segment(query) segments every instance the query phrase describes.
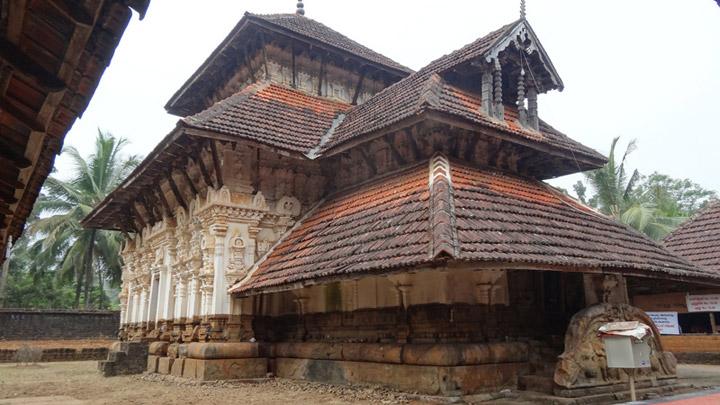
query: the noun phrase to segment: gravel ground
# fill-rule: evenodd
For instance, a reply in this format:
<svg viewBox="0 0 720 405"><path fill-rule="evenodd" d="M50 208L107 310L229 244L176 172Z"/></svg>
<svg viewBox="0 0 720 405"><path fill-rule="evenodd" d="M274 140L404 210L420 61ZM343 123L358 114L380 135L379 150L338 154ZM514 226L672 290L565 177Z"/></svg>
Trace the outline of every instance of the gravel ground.
<svg viewBox="0 0 720 405"><path fill-rule="evenodd" d="M90 404L176 404L203 403L292 404L368 404L423 403L416 401L410 401L405 395L380 388L352 387L274 379L253 383L216 383L200 385L183 380L145 376L124 376L104 378L96 372L97 362L82 362L43 363L32 366L19 367L13 364L0 364L0 404L6 399L33 397L64 396L86 401Z"/></svg>
<svg viewBox="0 0 720 405"><path fill-rule="evenodd" d="M412 395L408 395L377 387L351 387L278 379L261 380L254 382L233 382L201 383L169 376L149 375L124 376L108 378L101 377L96 370L97 361L42 363L30 366L17 366L13 364L0 364L0 405L51 404L55 405L96 404L174 404L205 403L284 404L394 404L398 403L415 404L431 403ZM698 387L720 386L720 366L704 365L679 365L678 372L680 381ZM538 403L537 399L531 400L520 395L512 398L483 399L494 405Z"/></svg>

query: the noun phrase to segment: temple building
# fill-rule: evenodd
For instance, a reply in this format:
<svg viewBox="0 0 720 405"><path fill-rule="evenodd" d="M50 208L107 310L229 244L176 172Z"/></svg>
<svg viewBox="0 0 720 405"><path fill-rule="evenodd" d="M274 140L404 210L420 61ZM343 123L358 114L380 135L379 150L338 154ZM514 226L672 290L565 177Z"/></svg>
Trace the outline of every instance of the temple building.
<svg viewBox="0 0 720 405"><path fill-rule="evenodd" d="M629 305L627 284L638 279L718 285L719 274L697 267L636 232L603 216L542 181L546 179L601 167L607 158L557 130L539 118L538 95L563 88L562 80L525 16L435 61L415 72L307 17L301 7L295 14L260 15L248 13L165 106L168 112L183 117L134 172L83 221L85 226L124 232L121 340L149 343L148 371L206 380L275 376L340 383L373 383L435 395L465 394L516 386L571 396L625 388L626 373L607 369L596 327L611 320L637 320L652 324L645 312ZM654 332L652 368L640 372L638 385L666 386L675 380L675 362Z"/></svg>

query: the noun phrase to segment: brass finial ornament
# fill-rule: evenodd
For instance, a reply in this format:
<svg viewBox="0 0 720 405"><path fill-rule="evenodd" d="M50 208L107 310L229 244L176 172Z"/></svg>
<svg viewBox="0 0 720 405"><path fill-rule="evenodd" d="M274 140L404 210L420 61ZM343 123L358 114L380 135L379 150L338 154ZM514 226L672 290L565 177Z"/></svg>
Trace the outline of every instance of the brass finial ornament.
<svg viewBox="0 0 720 405"><path fill-rule="evenodd" d="M520 18L524 20L525 18L526 20L526 4L525 0L521 0L520 9Z"/></svg>
<svg viewBox="0 0 720 405"><path fill-rule="evenodd" d="M298 0L296 7L296 14L299 15L304 16L305 12L304 7L302 0Z"/></svg>

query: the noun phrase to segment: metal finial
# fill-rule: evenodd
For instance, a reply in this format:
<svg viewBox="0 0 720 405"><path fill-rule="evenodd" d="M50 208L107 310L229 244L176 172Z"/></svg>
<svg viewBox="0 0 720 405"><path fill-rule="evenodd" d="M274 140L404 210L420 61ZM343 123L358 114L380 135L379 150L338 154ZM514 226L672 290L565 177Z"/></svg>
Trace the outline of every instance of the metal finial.
<svg viewBox="0 0 720 405"><path fill-rule="evenodd" d="M296 7L296 14L299 15L304 16L305 12L304 7L302 0L298 0Z"/></svg>
<svg viewBox="0 0 720 405"><path fill-rule="evenodd" d="M526 4L525 0L521 0L520 9L520 18L524 20L526 17Z"/></svg>

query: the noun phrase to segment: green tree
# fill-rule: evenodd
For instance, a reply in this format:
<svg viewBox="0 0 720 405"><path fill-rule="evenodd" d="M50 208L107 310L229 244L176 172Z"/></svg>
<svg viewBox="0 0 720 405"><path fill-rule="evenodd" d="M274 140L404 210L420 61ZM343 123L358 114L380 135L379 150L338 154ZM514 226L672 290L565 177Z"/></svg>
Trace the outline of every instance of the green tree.
<svg viewBox="0 0 720 405"><path fill-rule="evenodd" d="M713 191L706 190L687 179L679 180L656 172L649 176L643 176L635 169L629 176L625 166L627 158L636 148L636 141L631 141L619 161L615 156L619 138L613 138L607 164L599 169L585 173L585 178L594 194L588 198L588 187L580 180L574 186L574 190L581 201L599 210L609 216L640 231L655 240L660 240L716 195Z"/></svg>
<svg viewBox="0 0 720 405"><path fill-rule="evenodd" d="M103 283L105 279L115 284L119 281L121 270L119 251L122 237L116 232L83 228L79 222L138 165L139 161L136 156L124 157L121 152L127 141L99 130L95 142L95 151L85 160L73 146L64 148L63 153L70 157L75 167L69 179L63 180L51 175L47 180L35 208L38 218L28 224L25 237L30 238L28 250L32 252L32 263L29 267L30 273L37 277L47 271L53 271L61 281L74 284L74 306L79 307L82 293L86 309L90 306L93 291L92 284L95 277L100 293L98 306L103 307Z"/></svg>

